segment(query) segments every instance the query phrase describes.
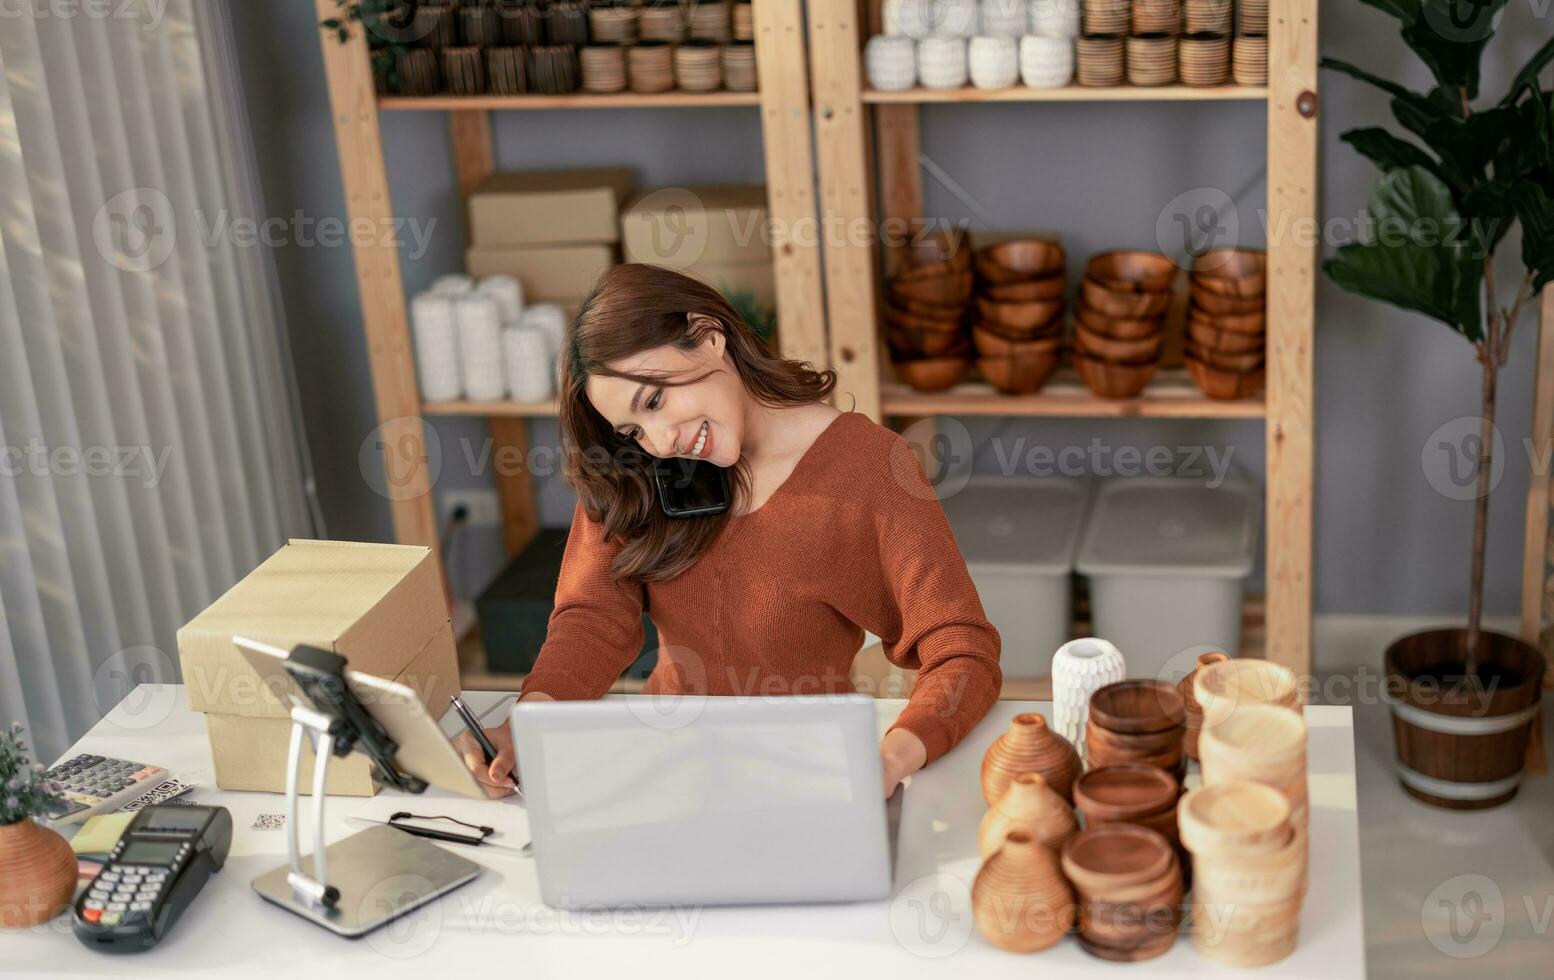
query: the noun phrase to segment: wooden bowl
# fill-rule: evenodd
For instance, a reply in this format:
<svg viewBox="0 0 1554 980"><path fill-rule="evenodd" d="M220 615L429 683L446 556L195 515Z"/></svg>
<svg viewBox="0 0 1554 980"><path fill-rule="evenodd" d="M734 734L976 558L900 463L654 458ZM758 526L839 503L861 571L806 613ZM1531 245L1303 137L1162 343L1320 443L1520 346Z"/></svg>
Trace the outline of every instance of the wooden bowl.
<svg viewBox="0 0 1554 980"><path fill-rule="evenodd" d="M1266 318L1264 313L1260 311L1253 313L1211 315L1189 308L1189 321L1197 321L1218 329L1248 335L1262 336L1265 334Z"/></svg>
<svg viewBox="0 0 1554 980"><path fill-rule="evenodd" d="M1120 339L1136 339L1155 336L1161 333L1163 325L1163 317L1136 318L1104 315L1090 308L1083 302L1076 307L1076 323L1084 326L1093 332Z"/></svg>
<svg viewBox="0 0 1554 980"><path fill-rule="evenodd" d="M1185 794L1178 805L1181 842L1195 854L1204 856L1253 854L1275 850L1288 842L1291 809L1288 799L1276 790L1260 783L1231 781L1202 786Z"/></svg>
<svg viewBox="0 0 1554 980"><path fill-rule="evenodd" d="M1065 322L1063 317L1059 316L1046 323L1030 328L1013 328L1006 325L987 321L975 321L973 329L978 328L1008 340L1023 341L1063 337Z"/></svg>
<svg viewBox="0 0 1554 980"><path fill-rule="evenodd" d="M1140 364L1131 364L1106 361L1087 354L1075 352L1074 363L1084 383L1097 396L1105 398L1132 398L1142 392L1158 369L1158 360Z"/></svg>
<svg viewBox="0 0 1554 980"><path fill-rule="evenodd" d="M1204 348L1190 341L1185 347L1185 353L1201 361L1207 366L1242 373L1251 372L1264 366L1266 353L1262 350L1239 353L1233 353Z"/></svg>
<svg viewBox="0 0 1554 980"><path fill-rule="evenodd" d="M1263 297L1266 292L1266 277L1262 275L1251 275L1234 278L1223 277L1193 273L1189 280L1194 291L1204 291L1223 296L1246 299Z"/></svg>
<svg viewBox="0 0 1554 980"><path fill-rule="evenodd" d="M1169 307L1172 295L1168 292L1143 293L1125 290L1115 290L1100 281L1087 276L1082 279L1080 295L1084 303L1105 316L1141 318L1162 316Z"/></svg>
<svg viewBox="0 0 1554 980"><path fill-rule="evenodd" d="M1199 317L1190 317L1188 321L1189 340L1204 349L1227 354L1242 354L1265 351L1265 337L1260 334L1239 332L1223 328L1214 319Z"/></svg>
<svg viewBox="0 0 1554 980"><path fill-rule="evenodd" d="M941 276L894 279L887 283L887 293L895 298L946 306L967 304L971 296L973 287L973 275L968 271L963 273Z"/></svg>
<svg viewBox="0 0 1554 980"><path fill-rule="evenodd" d="M913 268L920 268L937 263L946 263L961 271L970 268L972 258L969 235L965 229L952 227L913 235L903 247L906 263Z"/></svg>
<svg viewBox="0 0 1554 980"><path fill-rule="evenodd" d="M1006 357L1029 356L1041 353L1057 353L1061 351L1063 340L1061 331L1054 331L1045 335L1029 338L1013 338L980 323L972 327L972 338L976 350L985 357Z"/></svg>
<svg viewBox="0 0 1554 980"><path fill-rule="evenodd" d="M1152 882L1169 873L1176 854L1167 839L1156 831L1124 823L1111 823L1088 828L1066 841L1061 852L1062 871L1080 892L1087 895L1102 894L1114 889Z"/></svg>
<svg viewBox="0 0 1554 980"><path fill-rule="evenodd" d="M1192 272L1216 277L1237 278L1266 275L1266 252L1260 249L1240 248L1218 248L1204 252L1195 258L1191 268Z"/></svg>
<svg viewBox="0 0 1554 980"><path fill-rule="evenodd" d="M1006 394L1030 394L1039 390L1058 368L1061 358L1060 352L1055 349L1049 352L1039 352L1035 354L981 358L977 362L978 369L984 378L996 389Z"/></svg>
<svg viewBox="0 0 1554 980"><path fill-rule="evenodd" d="M1157 252L1126 250L1117 250L1101 253L1091 258L1086 267L1086 275L1113 291L1162 292L1170 290L1176 278L1177 266L1170 258Z"/></svg>
<svg viewBox="0 0 1554 980"><path fill-rule="evenodd" d="M1106 360L1130 362L1151 360L1159 357L1163 341L1163 334L1158 332L1138 338L1127 338L1117 337L1090 329L1082 321L1075 326L1076 349Z"/></svg>
<svg viewBox="0 0 1554 980"><path fill-rule="evenodd" d="M1156 679L1143 678L1122 681L1106 685L1095 691L1089 703L1088 717L1100 726L1115 732L1128 734L1158 732L1181 726L1185 723L1186 713L1185 702L1174 684Z"/></svg>
<svg viewBox="0 0 1554 980"><path fill-rule="evenodd" d="M936 330L954 332L963 331L965 322L964 317L959 315L953 317L933 316L917 313L893 305L887 302L884 312L884 318L888 326L911 330Z"/></svg>
<svg viewBox="0 0 1554 980"><path fill-rule="evenodd" d="M1226 296L1203 289L1193 289L1191 293L1193 305L1212 315L1240 315L1264 312L1266 298L1262 296L1244 298L1235 296Z"/></svg>
<svg viewBox="0 0 1554 980"><path fill-rule="evenodd" d="M1064 306L1062 299L1015 302L1003 302L978 295L976 305L983 320L1017 329L1029 330L1048 324L1061 316Z"/></svg>
<svg viewBox="0 0 1554 980"><path fill-rule="evenodd" d="M1029 279L1060 275L1066 269L1066 255L1060 243L1056 239L1033 237L1010 240L983 247L975 252L975 265L978 273L988 282L994 284L1006 284Z"/></svg>
<svg viewBox="0 0 1554 980"><path fill-rule="evenodd" d="M965 335L960 331L927 330L887 326L887 341L892 349L916 357L933 357L946 356L965 349Z"/></svg>
<svg viewBox="0 0 1554 980"><path fill-rule="evenodd" d="M1212 366L1189 354L1185 358L1189 373L1195 383L1208 398L1219 400L1236 400L1251 397L1261 388L1264 380L1264 369L1260 367L1251 371L1240 372Z"/></svg>
<svg viewBox="0 0 1554 980"><path fill-rule="evenodd" d="M887 306L911 314L947 321L959 321L964 318L966 312L969 308L969 302L953 303L940 303L909 298L887 290L886 300Z"/></svg>
<svg viewBox="0 0 1554 980"><path fill-rule="evenodd" d="M926 392L941 391L954 385L965 375L971 364L970 358L963 356L952 356L892 361L897 377L917 391Z"/></svg>
<svg viewBox="0 0 1554 980"><path fill-rule="evenodd" d="M982 290L982 294L993 300L1004 302L1015 302L1057 299L1063 296L1067 280L1060 273L1037 278L1008 283L986 285Z"/></svg>
<svg viewBox="0 0 1554 980"><path fill-rule="evenodd" d="M1178 748L1184 733L1180 726L1172 726L1159 731L1135 733L1117 732L1105 727L1094 719L1087 718L1085 734L1086 742L1093 752L1098 747L1108 752L1144 756L1169 754Z"/></svg>

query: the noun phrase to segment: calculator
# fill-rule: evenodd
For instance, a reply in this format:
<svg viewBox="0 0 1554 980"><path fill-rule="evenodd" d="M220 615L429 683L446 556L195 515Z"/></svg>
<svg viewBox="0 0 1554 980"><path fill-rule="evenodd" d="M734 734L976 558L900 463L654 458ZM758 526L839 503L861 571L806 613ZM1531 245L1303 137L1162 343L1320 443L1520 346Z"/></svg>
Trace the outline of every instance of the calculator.
<svg viewBox="0 0 1554 980"><path fill-rule="evenodd" d="M46 777L63 785L60 804L47 814L55 825L65 825L85 820L91 816L116 810L161 784L170 775L166 769L138 762L83 753L46 771Z"/></svg>
<svg viewBox="0 0 1554 980"><path fill-rule="evenodd" d="M211 875L222 868L232 842L233 821L227 808L206 806L150 806L138 811L104 865L73 906L73 932L84 946L106 952L140 952L158 944L196 897Z"/></svg>

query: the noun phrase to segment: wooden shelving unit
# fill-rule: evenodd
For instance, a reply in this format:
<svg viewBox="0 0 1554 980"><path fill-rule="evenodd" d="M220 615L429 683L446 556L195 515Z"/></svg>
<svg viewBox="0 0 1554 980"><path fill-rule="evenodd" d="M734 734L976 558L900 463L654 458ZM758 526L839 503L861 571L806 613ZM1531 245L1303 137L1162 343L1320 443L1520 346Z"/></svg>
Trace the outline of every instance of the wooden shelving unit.
<svg viewBox="0 0 1554 980"><path fill-rule="evenodd" d="M873 238L852 236L829 243L825 253L831 365L839 374L839 395L877 419L900 422L942 415L1263 419L1266 433L1266 657L1304 674L1310 667L1313 426L1313 342L1316 251L1310 244L1288 240L1268 242L1267 392L1258 399L1214 403L1188 389L1181 378L1165 371L1140 398L1112 403L1091 396L1062 377L1034 397L1001 397L985 385L963 384L941 393L919 394L895 383L883 359L879 293L883 268ZM1220 102L1254 100L1267 102L1268 211L1294 227L1315 220L1317 176L1317 0L1288 0L1271 8L1269 31L1269 84L1265 87L1140 87L929 91L880 92L866 89L862 68L862 45L880 26L880 0L842 0L808 7L822 214L844 227L890 222L900 227L924 216L919 166L919 105L966 104L966 112L988 103L1173 101L1204 104L1203 112Z"/></svg>
<svg viewBox="0 0 1554 980"><path fill-rule="evenodd" d="M379 109L386 111L496 111L562 109L628 109L760 106L760 92L731 92L722 90L709 92L686 92L676 91L654 94L621 93L609 94L573 94L563 95L384 97L379 100Z"/></svg>
<svg viewBox="0 0 1554 980"><path fill-rule="evenodd" d="M468 401L455 401L423 404L422 414L430 416L503 417L531 418L536 417L555 417L558 413L558 403L554 400L528 403L511 401L478 402Z"/></svg>

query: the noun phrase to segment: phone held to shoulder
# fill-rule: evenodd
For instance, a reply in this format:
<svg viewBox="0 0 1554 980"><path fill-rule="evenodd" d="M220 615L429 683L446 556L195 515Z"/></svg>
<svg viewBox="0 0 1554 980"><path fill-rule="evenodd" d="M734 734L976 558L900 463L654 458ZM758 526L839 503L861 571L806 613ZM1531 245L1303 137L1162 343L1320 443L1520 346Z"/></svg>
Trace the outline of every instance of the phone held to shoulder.
<svg viewBox="0 0 1554 980"><path fill-rule="evenodd" d="M680 457L667 458L655 458L652 463L653 476L662 511L670 517L692 517L716 515L727 511L731 505L731 489L726 469L708 462Z"/></svg>

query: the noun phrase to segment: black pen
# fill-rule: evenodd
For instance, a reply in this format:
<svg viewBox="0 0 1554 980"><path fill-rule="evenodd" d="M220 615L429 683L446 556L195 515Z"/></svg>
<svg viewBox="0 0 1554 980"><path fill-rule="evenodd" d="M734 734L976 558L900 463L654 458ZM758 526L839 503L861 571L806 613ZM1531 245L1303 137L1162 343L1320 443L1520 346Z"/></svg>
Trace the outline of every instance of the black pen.
<svg viewBox="0 0 1554 980"><path fill-rule="evenodd" d="M450 696L450 702L480 747L488 767L500 754L486 735L478 719L459 696ZM521 793L522 789L515 770L512 776L513 787Z"/></svg>

